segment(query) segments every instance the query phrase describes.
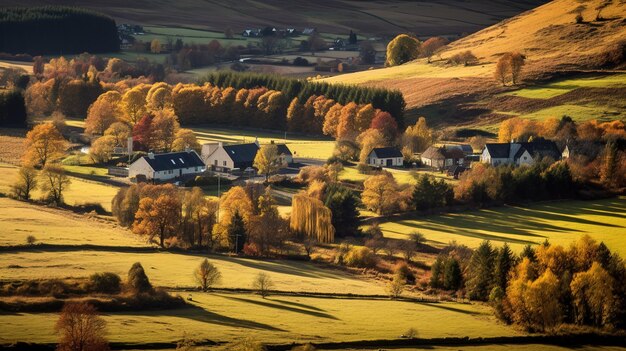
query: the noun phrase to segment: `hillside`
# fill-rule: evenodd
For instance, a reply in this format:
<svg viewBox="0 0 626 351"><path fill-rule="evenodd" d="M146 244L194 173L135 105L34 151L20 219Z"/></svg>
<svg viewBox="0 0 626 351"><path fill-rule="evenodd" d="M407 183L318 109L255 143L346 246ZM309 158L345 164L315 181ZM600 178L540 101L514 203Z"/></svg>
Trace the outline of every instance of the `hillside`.
<svg viewBox="0 0 626 351"><path fill-rule="evenodd" d="M595 0L582 3L569 0L556 0L455 41L430 64L424 59L394 67L333 77L326 81L353 84L360 84L400 89L407 100L408 117L414 118L423 114L437 122L449 125L460 125L479 122L485 124L491 124L512 115L522 115L530 111L519 111L518 106L532 101L508 97L510 109L501 110L500 100L493 103L492 97L515 89L510 87L502 88L493 77L495 63L504 52L519 51L527 56L524 84L535 89L547 88L543 84L559 84L559 79L601 79L615 70L602 70L613 65L607 61L606 52L618 54L615 50L619 43L626 39L626 2ZM623 97L626 93L626 84L623 79L609 79L609 85L597 84L593 88L584 82L576 82L560 92L565 93L581 88L564 99L544 103L544 108L553 108L565 105L585 106L588 93L605 97L599 102L593 102L603 106L605 110L592 112L597 117L616 118L625 117L618 112L623 109ZM471 66L451 66L446 63L451 55L470 49L479 58L479 64ZM583 23L576 23L575 17L579 11L583 17ZM544 96L535 94L534 99L552 98L557 95ZM590 110L578 109L577 113L583 111L589 116ZM588 74L581 78L580 73ZM597 20L598 12L602 18Z"/></svg>
<svg viewBox="0 0 626 351"><path fill-rule="evenodd" d="M139 0L135 1L117 0L89 0L80 2L80 6L97 10L113 17L119 22L127 22L168 26L179 26L222 31L229 27L238 32L248 27L262 26L303 27L315 27L324 32L343 33L351 30L372 35L394 35L400 32L414 32L421 36L434 35L448 35L473 32L546 2L545 0L527 0L519 1L509 0L470 2L459 0L427 1L414 2L395 0L382 2L378 1L322 0L313 2L301 0L297 1L271 0L266 1L246 0L237 1L193 0L170 1L166 0ZM65 0L4 0L1 6L72 5L77 5L77 1Z"/></svg>

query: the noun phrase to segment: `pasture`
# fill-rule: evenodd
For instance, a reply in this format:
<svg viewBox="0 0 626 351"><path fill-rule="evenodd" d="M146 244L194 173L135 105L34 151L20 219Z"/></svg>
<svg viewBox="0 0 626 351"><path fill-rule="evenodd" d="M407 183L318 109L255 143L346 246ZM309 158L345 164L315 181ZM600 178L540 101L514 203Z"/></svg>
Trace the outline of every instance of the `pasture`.
<svg viewBox="0 0 626 351"><path fill-rule="evenodd" d="M411 219L399 219L381 223L381 228L385 236L395 238L406 238L409 233L417 231L425 235L427 241L436 246L443 246L453 241L473 247L478 246L482 240L489 240L498 246L507 241L514 251L519 251L527 244L536 245L548 240L552 243L567 246L586 233L598 241L603 241L611 250L619 253L622 257L626 256L626 196L617 198L591 201L560 201L535 204L527 207L509 206L474 211L427 216Z"/></svg>
<svg viewBox="0 0 626 351"><path fill-rule="evenodd" d="M85 180L74 177L70 177L71 183L68 188L64 193L64 199L66 204L73 205L78 205L88 203L98 203L107 211L111 211L111 201L113 197L118 191L117 187L111 186L98 182ZM0 170L4 173L0 180L0 192L5 193L10 193L10 187L15 181L17 176L18 170L17 166L0 163ZM40 198L44 195L40 190L36 190L32 196L35 200Z"/></svg>
<svg viewBox="0 0 626 351"><path fill-rule="evenodd" d="M37 239L37 243L64 245L74 245L85 244L111 246L147 246L146 241L127 230L118 226L111 220L106 220L75 214L69 211L44 207L6 198L0 198L0 246L22 245L26 243L27 236L32 235ZM6 277L11 275L0 275Z"/></svg>
<svg viewBox="0 0 626 351"><path fill-rule="evenodd" d="M238 342L245 336L261 342L278 343L317 341L341 341L397 338L411 328L416 329L419 336L424 338L458 336L483 337L521 335L512 328L497 322L491 313L489 307L477 304L439 303L419 303L385 300L345 299L279 296L270 296L265 299L249 294L203 293L193 292L193 306L184 309L118 313L106 313L103 317L107 321L110 341L141 343L180 340L185 332L192 339L226 342ZM5 327L0 330L0 341L28 340L34 342L52 342L57 339L52 330L58 315L50 313L33 314L21 313L1 316L0 320Z"/></svg>

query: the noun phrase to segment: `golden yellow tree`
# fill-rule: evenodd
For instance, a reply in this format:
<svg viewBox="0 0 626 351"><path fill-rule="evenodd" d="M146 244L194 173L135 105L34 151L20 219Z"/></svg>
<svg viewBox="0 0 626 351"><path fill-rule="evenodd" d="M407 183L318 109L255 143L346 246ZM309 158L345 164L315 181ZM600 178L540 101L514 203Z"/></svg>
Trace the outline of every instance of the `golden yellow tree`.
<svg viewBox="0 0 626 351"><path fill-rule="evenodd" d="M174 142L176 138L176 134L180 128L180 125L177 117L172 109L166 108L153 111L154 117L150 126L151 130L151 134L154 145L149 145L153 149L168 152L172 150Z"/></svg>
<svg viewBox="0 0 626 351"><path fill-rule="evenodd" d="M420 44L419 40L406 34L400 34L390 41L387 46L385 66L396 66L416 59L420 53Z"/></svg>
<svg viewBox="0 0 626 351"><path fill-rule="evenodd" d="M111 91L100 95L96 101L89 107L87 117L85 121L85 131L86 133L102 135L112 124L122 119L123 117L123 113L120 107L121 95L117 92Z"/></svg>
<svg viewBox="0 0 626 351"><path fill-rule="evenodd" d="M36 126L30 131L27 133L25 143L26 151L23 158L24 163L27 165L44 167L48 162L57 160L61 158L67 148L67 143L59 131L50 123L44 123Z"/></svg>
<svg viewBox="0 0 626 351"><path fill-rule="evenodd" d="M181 201L176 197L161 195L155 199L147 197L141 199L139 203L139 208L135 216L135 221L133 225L133 232L138 234L148 236L151 241L156 237L160 246L165 248L165 239L176 235L176 231L180 222L181 212Z"/></svg>
<svg viewBox="0 0 626 351"><path fill-rule="evenodd" d="M115 146L123 147L127 145L128 138L131 136L131 130L129 126L125 123L121 122L115 122L104 132L105 136L112 136L115 140Z"/></svg>
<svg viewBox="0 0 626 351"><path fill-rule="evenodd" d="M359 156L359 163L367 163L367 159L372 150L375 148L388 146L387 139L380 130L371 128L360 134L357 140L361 148Z"/></svg>
<svg viewBox="0 0 626 351"><path fill-rule="evenodd" d="M402 197L397 183L392 174L387 172L385 172L379 175L371 176L364 181L364 190L361 196L363 204L367 208L372 211L382 215L388 214L399 208Z"/></svg>
<svg viewBox="0 0 626 351"><path fill-rule="evenodd" d="M605 326L611 323L615 317L616 309L613 291L613 279L605 269L597 262L593 262L589 270L575 274L573 279L570 285L572 293L576 321L580 324L590 323L597 326Z"/></svg>
<svg viewBox="0 0 626 351"><path fill-rule="evenodd" d="M183 151L188 148L200 152L201 146L199 143L195 134L192 130L188 129L180 128L176 133L174 141L172 148L173 151Z"/></svg>
<svg viewBox="0 0 626 351"><path fill-rule="evenodd" d="M254 160L254 166L258 169L259 173L264 174L266 181L269 179L269 175L279 170L281 166L279 160L278 147L274 144L270 144L264 145L258 151Z"/></svg>
<svg viewBox="0 0 626 351"><path fill-rule="evenodd" d="M293 196L292 201L292 210L290 222L290 228L295 232L310 238L314 238L318 241L324 243L330 243L334 241L335 229L332 224L332 213L330 209L325 206L321 201L306 194L301 192Z"/></svg>
<svg viewBox="0 0 626 351"><path fill-rule="evenodd" d="M410 150L411 154L415 153L422 152L428 148L432 144L433 140L433 134L432 130L428 127L426 119L424 117L420 117L415 125L407 127L402 139L404 146Z"/></svg>
<svg viewBox="0 0 626 351"><path fill-rule="evenodd" d="M124 113L127 122L134 126L143 116L146 112L146 99L147 91L140 86L137 86L125 92L122 98L122 109Z"/></svg>
<svg viewBox="0 0 626 351"><path fill-rule="evenodd" d="M151 53L158 54L161 52L161 44L159 40L157 39L153 39L151 42L150 47Z"/></svg>

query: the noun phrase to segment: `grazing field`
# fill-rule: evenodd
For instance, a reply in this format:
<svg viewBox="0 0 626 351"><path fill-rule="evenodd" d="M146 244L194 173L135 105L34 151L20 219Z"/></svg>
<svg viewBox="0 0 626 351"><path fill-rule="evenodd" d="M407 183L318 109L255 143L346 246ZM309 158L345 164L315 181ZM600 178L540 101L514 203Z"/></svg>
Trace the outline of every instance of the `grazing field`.
<svg viewBox="0 0 626 351"><path fill-rule="evenodd" d="M228 288L251 288L254 277L263 270L272 278L276 290L334 293L373 294L385 294L384 286L376 282L357 278L340 270L333 269L307 262L276 260L262 260L213 255L192 254L164 252L119 252L113 246L110 251L92 250L70 250L70 248L61 248L50 251L37 250L1 253L0 258L0 277L10 277L14 279L31 279L73 277L86 277L95 272L109 271L125 276L132 263L141 262L154 285L168 287L196 287L192 272L204 257L209 257L212 263L217 266L222 275L222 282L217 286ZM94 230L94 235L108 235ZM22 268L9 268L9 265L17 265Z"/></svg>
<svg viewBox="0 0 626 351"><path fill-rule="evenodd" d="M368 300L298 297L270 296L265 299L249 294L193 293L193 307L184 309L121 313L106 313L103 318L108 322L109 340L141 343L179 340L185 333L193 339L233 342L249 337L262 342L279 343L317 341L341 341L397 338L411 328L416 329L419 336L424 338L458 336L483 337L520 335L517 331L496 321L488 307L475 304L439 303L417 303L386 300ZM27 340L34 342L51 342L56 340L52 330L58 315L46 313L38 314L23 313L0 316L0 321L5 325L0 332L0 341Z"/></svg>
<svg viewBox="0 0 626 351"><path fill-rule="evenodd" d="M92 219L64 210L44 207L6 198L0 198L0 246L22 245L26 243L27 236L34 235L38 243L65 245L75 245L84 244L114 246L147 246L146 241L127 230L119 227L111 221Z"/></svg>
<svg viewBox="0 0 626 351"><path fill-rule="evenodd" d="M507 241L515 251L519 251L527 244L537 245L547 239L552 243L567 246L585 233L599 241L603 241L611 250L619 253L622 257L626 257L626 197L619 198L591 201L569 201L542 203L526 207L507 206L476 211L419 217L415 219L405 219L382 223L381 228L387 237L405 238L407 234L416 231L422 233L431 244L442 246L453 240L474 248L483 240L491 240L496 246Z"/></svg>
<svg viewBox="0 0 626 351"><path fill-rule="evenodd" d="M98 203L107 211L111 211L111 201L113 197L117 192L118 188L113 186L105 185L99 182L89 181L73 177L70 177L71 183L64 194L65 203L72 205L76 205L88 203ZM6 193L10 192L10 187L15 181L19 169L15 166L0 163L0 170L4 173L0 180L0 192ZM31 195L35 199L40 199L43 195L41 191L37 190Z"/></svg>
<svg viewBox="0 0 626 351"><path fill-rule="evenodd" d="M553 82L529 87L505 93L505 95L509 95L535 99L549 99L572 91L579 88L603 88L626 87L626 74L615 74L611 75L601 75L575 78L560 80Z"/></svg>
<svg viewBox="0 0 626 351"><path fill-rule="evenodd" d="M438 179L442 179L450 183L454 183L459 182L452 177L448 177L445 173L419 170L419 171L404 169L384 168L384 170L391 173L399 184L415 184L415 177L422 174L428 174ZM345 167L339 176L339 180L356 181L364 181L372 175L360 173L356 167L351 166L349 167Z"/></svg>

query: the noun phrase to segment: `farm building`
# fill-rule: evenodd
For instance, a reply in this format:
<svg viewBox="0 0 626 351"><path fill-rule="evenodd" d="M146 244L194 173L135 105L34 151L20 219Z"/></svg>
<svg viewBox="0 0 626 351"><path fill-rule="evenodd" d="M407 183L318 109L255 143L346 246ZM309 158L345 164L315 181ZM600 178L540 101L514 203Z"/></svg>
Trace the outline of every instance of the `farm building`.
<svg viewBox="0 0 626 351"><path fill-rule="evenodd" d="M374 148L368 156L368 163L370 166L383 167L397 167L403 165L403 156L399 149L392 147L386 147L384 148Z"/></svg>
<svg viewBox="0 0 626 351"><path fill-rule="evenodd" d="M162 181L174 179L187 175L192 175L204 172L206 167L199 155L193 150L188 151L158 154L150 153L146 156L142 157L134 162L129 167L129 177L132 178L144 177L148 180L157 180Z"/></svg>
<svg viewBox="0 0 626 351"><path fill-rule="evenodd" d="M481 155L481 162L490 164L496 166L501 164L528 165L532 164L536 161L546 157L555 160L561 159L561 153L554 142L550 141L538 141L534 142L491 143L486 145Z"/></svg>
<svg viewBox="0 0 626 351"><path fill-rule="evenodd" d="M207 166L217 171L228 172L235 170L239 170L243 171L248 168L253 166L254 160L260 147L258 140L253 143L226 145L220 142L216 143L208 143L203 145L202 150L202 158L205 162ZM283 144L276 144L278 149L280 163L286 165L293 162L293 157L291 152L287 146Z"/></svg>
<svg viewBox="0 0 626 351"><path fill-rule="evenodd" d="M451 145L445 145L445 148L449 150L452 149L460 149L466 155L470 155L474 153L472 146L468 144L453 144Z"/></svg>
<svg viewBox="0 0 626 351"><path fill-rule="evenodd" d="M455 165L459 165L464 164L465 158L465 154L461 148L453 147L453 148L430 146L421 156L421 160L424 165L432 167L441 169Z"/></svg>

